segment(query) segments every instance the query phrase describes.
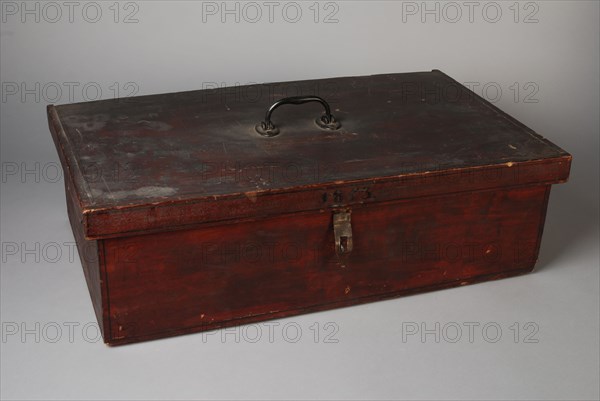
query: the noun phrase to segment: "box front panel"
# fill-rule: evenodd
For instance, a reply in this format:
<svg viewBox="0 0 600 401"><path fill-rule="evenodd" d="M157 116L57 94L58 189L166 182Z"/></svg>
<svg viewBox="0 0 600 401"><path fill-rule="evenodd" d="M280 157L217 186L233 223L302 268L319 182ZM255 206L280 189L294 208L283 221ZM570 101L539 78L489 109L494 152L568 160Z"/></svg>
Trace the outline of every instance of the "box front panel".
<svg viewBox="0 0 600 401"><path fill-rule="evenodd" d="M465 284L490 277L516 274L531 270L537 257L549 191L549 185L523 188L454 194L310 213L290 215L217 226L105 240L105 249L111 337L106 342L120 343L196 331L347 305L421 290ZM333 216L335 212L349 212L352 249L346 253L336 252Z"/></svg>

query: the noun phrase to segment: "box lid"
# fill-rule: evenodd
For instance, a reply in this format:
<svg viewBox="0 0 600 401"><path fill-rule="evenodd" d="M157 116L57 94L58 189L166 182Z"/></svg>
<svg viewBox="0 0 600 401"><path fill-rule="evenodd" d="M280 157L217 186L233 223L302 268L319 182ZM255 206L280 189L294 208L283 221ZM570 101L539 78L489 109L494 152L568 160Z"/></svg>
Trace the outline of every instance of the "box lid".
<svg viewBox="0 0 600 401"><path fill-rule="evenodd" d="M190 227L194 225L259 218L279 214L344 207L358 207L364 203L500 187L555 183L567 180L571 159L570 155L438 70L428 72L378 75L242 86L98 101L47 107L50 127L69 182L76 194L87 239L95 239ZM293 95L289 102L297 105L275 105L269 118L279 134L271 137L263 136L270 123L262 124L267 110L277 101ZM324 126L327 105L339 127Z"/></svg>

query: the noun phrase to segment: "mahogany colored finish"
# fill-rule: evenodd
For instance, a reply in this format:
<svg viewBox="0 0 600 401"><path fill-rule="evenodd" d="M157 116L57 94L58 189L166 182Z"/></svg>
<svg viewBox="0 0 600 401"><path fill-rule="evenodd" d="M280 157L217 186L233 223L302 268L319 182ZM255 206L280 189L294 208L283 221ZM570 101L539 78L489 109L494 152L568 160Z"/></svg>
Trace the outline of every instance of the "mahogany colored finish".
<svg viewBox="0 0 600 401"><path fill-rule="evenodd" d="M567 181L572 157L441 72L430 72L316 80L245 87L178 93L48 107L50 128L64 168L69 215L93 303L106 343L119 344L205 330L326 309L530 272L537 258L551 184ZM314 121L322 110L319 105L283 106L272 117L281 134L268 139L254 131L270 104L283 97L296 94L322 96L332 105L332 113L342 126L332 131L319 128ZM344 213L344 236L351 232L351 250L344 254L335 246L333 214Z"/></svg>

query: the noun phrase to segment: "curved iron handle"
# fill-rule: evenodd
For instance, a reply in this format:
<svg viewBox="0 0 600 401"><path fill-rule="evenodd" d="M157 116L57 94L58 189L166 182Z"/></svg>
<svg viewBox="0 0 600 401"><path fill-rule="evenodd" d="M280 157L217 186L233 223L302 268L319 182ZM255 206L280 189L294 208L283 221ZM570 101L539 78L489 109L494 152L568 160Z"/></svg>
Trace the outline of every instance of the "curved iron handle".
<svg viewBox="0 0 600 401"><path fill-rule="evenodd" d="M311 95L309 96L297 96L284 98L277 101L267 110L264 121L263 121L255 126L256 131L261 135L267 137L272 137L279 134L279 128L275 126L271 120L271 116L274 110L280 106L286 104L292 104L297 105L312 102L319 102L324 108L326 112L315 120L315 121L318 126L324 129L335 130L341 127L341 125L331 113L329 104L325 100L317 96Z"/></svg>

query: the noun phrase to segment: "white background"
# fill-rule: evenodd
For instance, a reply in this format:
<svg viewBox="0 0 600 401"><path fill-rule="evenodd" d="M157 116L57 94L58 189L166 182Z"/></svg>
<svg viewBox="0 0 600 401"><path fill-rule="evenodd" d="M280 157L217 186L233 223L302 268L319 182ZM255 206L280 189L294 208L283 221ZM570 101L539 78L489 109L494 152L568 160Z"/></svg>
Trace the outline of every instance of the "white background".
<svg viewBox="0 0 600 401"><path fill-rule="evenodd" d="M254 5L227 3L235 13L221 15L222 3L182 1L74 2L71 15L65 2L2 2L1 44L1 132L2 182L1 205L2 262L1 275L1 399L313 399L599 399L598 155L599 151L599 3L595 1L454 2L355 1L275 3L271 22L266 4L257 2L262 15L259 19ZM276 321L271 343L267 326L261 325L111 348L96 340L95 319L79 261L69 253L73 239L67 220L62 179L55 179L58 160L46 123L45 104L91 100L99 87L102 99L130 93L148 94L241 84L395 72L425 71L439 68L574 155L570 183L553 187L538 268L531 275ZM441 334L437 343L434 335L407 335L407 329L423 325ZM477 325L472 343L468 335L469 321ZM453 343L455 326L462 327L462 336ZM497 327L503 330L497 342L492 342ZM258 328L262 339L252 342Z"/></svg>

